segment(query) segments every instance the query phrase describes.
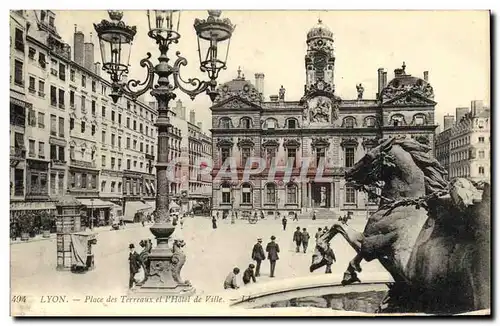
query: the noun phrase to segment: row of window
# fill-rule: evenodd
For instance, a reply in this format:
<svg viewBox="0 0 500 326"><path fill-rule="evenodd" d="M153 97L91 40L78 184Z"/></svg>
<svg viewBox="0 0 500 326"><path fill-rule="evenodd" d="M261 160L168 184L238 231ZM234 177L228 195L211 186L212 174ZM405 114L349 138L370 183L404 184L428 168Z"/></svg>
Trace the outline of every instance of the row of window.
<svg viewBox="0 0 500 326"><path fill-rule="evenodd" d="M354 166L355 162L355 147L344 147L344 158L345 167L350 167ZM292 161L293 167L297 167L297 153L298 149L293 147L286 147L286 155L287 159ZM265 148L265 157L268 164L272 162L272 160L276 158L278 148L273 146L269 146ZM242 166L246 165L247 161L251 156L252 149L249 147L242 147L240 150L241 155L241 159L240 161ZM222 165L226 160L232 157L232 149L229 147L220 147L220 156ZM321 160L325 158L326 154L326 148L317 148L315 151L315 160L317 167Z"/></svg>
<svg viewBox="0 0 500 326"><path fill-rule="evenodd" d="M273 183L268 183L265 187L265 204L276 204L278 200L277 193L277 186ZM298 204L298 186L294 183L289 183L286 187L286 204ZM248 183L244 183L241 188L241 204L252 204L253 200L253 191L252 186ZM222 204L231 204L232 197L232 190L230 184L223 184L221 190ZM351 186L345 186L345 204L356 204L356 190Z"/></svg>
<svg viewBox="0 0 500 326"><path fill-rule="evenodd" d="M454 167L450 169L450 178L461 177L470 177L471 175L470 167L468 166L463 166L461 167ZM479 165L478 170L478 176L481 177L485 177L485 167Z"/></svg>
<svg viewBox="0 0 500 326"><path fill-rule="evenodd" d="M227 117L223 117L219 119L218 128L228 129L233 127L231 119ZM350 116L344 118L343 121L342 126L346 128L353 128L357 126L356 118ZM238 128L249 129L253 127L252 119L247 117L241 118L239 123ZM294 118L287 118L285 125L287 129L295 129L299 128L298 120ZM277 120L273 118L269 118L264 122L263 127L267 129L275 129L278 124ZM374 127L376 124L376 118L372 116L364 118L364 125L367 127Z"/></svg>

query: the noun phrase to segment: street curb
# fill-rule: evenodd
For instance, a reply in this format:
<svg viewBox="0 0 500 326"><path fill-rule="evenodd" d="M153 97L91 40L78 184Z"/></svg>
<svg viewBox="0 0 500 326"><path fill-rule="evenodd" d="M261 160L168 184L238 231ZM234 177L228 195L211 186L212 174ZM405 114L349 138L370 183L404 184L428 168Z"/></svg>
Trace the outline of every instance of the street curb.
<svg viewBox="0 0 500 326"><path fill-rule="evenodd" d="M34 238L27 241L23 241L19 240L13 241L11 239L10 245L24 244L28 243L44 241L55 239L57 235L56 233L51 233L49 238L44 238L40 236L41 237ZM124 229L116 230L111 229L111 227L107 228L101 227L103 228L96 231L94 232L96 233L102 233L114 231L121 231L126 230L131 228L142 227L142 223L134 223Z"/></svg>

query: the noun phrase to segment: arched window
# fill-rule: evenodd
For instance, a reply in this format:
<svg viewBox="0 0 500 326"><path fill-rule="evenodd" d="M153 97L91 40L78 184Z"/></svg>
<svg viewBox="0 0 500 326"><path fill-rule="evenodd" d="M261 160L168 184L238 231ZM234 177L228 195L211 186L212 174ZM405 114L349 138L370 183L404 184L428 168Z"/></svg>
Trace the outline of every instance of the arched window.
<svg viewBox="0 0 500 326"><path fill-rule="evenodd" d="M291 118L287 120L287 128L290 129L296 129L298 127L297 120L293 118Z"/></svg>
<svg viewBox="0 0 500 326"><path fill-rule="evenodd" d="M354 117L345 117L344 120L344 127L349 128L354 128L356 125L356 121Z"/></svg>
<svg viewBox="0 0 500 326"><path fill-rule="evenodd" d="M266 185L266 202L269 203L273 204L276 203L276 186L274 183L270 183Z"/></svg>
<svg viewBox="0 0 500 326"><path fill-rule="evenodd" d="M243 117L245 118L241 118L240 123L240 128L246 129L250 129L251 127L251 119L247 117Z"/></svg>
<svg viewBox="0 0 500 326"><path fill-rule="evenodd" d="M297 202L298 189L297 185L293 183L289 183L287 186L286 190L287 194L286 203L289 204L297 204L298 200Z"/></svg>
<svg viewBox="0 0 500 326"><path fill-rule="evenodd" d="M222 128L227 129L231 128L231 122L230 118L224 117L219 120L219 128Z"/></svg>
<svg viewBox="0 0 500 326"><path fill-rule="evenodd" d="M241 203L244 204L251 204L252 202L252 188L250 184L248 183L246 183L242 185L242 198Z"/></svg>
<svg viewBox="0 0 500 326"><path fill-rule="evenodd" d="M229 183L224 183L222 186L222 204L230 204L231 202L231 185L230 187Z"/></svg>
<svg viewBox="0 0 500 326"><path fill-rule="evenodd" d="M424 115L422 114L418 114L414 115L414 125L424 125L426 123L426 119Z"/></svg>
<svg viewBox="0 0 500 326"><path fill-rule="evenodd" d="M115 191L116 183L117 182L113 181L111 183L111 192L114 193Z"/></svg>
<svg viewBox="0 0 500 326"><path fill-rule="evenodd" d="M265 123L265 127L268 129L276 129L277 121L274 119L267 119Z"/></svg>
<svg viewBox="0 0 500 326"><path fill-rule="evenodd" d="M391 125L396 126L401 126L405 125L405 123L404 116L400 114L394 114L391 118Z"/></svg>
<svg viewBox="0 0 500 326"><path fill-rule="evenodd" d="M375 117L371 116L365 118L365 125L368 127L374 127L376 123L376 121Z"/></svg>

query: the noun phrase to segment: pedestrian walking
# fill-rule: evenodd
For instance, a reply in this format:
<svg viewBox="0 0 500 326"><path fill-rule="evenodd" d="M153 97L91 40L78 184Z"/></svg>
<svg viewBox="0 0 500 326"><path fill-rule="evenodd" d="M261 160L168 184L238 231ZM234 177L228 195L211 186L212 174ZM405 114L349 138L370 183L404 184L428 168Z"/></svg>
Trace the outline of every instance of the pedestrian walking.
<svg viewBox="0 0 500 326"><path fill-rule="evenodd" d="M237 285L237 281L236 276L239 274L240 270L238 267L235 267L228 275L225 280L224 283L224 289L237 289L240 287Z"/></svg>
<svg viewBox="0 0 500 326"><path fill-rule="evenodd" d="M245 285L249 283L250 283L251 279L254 283L256 282L256 278L254 274L254 268L255 268L254 264L249 264L249 266L245 271L243 275L243 282Z"/></svg>
<svg viewBox="0 0 500 326"><path fill-rule="evenodd" d="M313 219L313 221L316 220L316 211L313 211L312 221Z"/></svg>
<svg viewBox="0 0 500 326"><path fill-rule="evenodd" d="M327 249L325 252L326 268L325 273L332 273L331 268L332 265L335 260L336 262L336 258L334 253L332 249L331 248L329 243L327 243Z"/></svg>
<svg viewBox="0 0 500 326"><path fill-rule="evenodd" d="M150 269L149 250L149 244L148 240L141 240L139 244L143 249L139 255L139 261L142 266L144 269L145 276L144 281L137 285L141 285L147 280L149 273Z"/></svg>
<svg viewBox="0 0 500 326"><path fill-rule="evenodd" d="M286 216L284 216L282 220L283 229L284 231L286 230L287 222Z"/></svg>
<svg viewBox="0 0 500 326"><path fill-rule="evenodd" d="M216 216L213 216L212 219L212 227L213 229L217 229L217 220Z"/></svg>
<svg viewBox="0 0 500 326"><path fill-rule="evenodd" d="M315 235L316 243L319 239L323 234L323 232L321 226L319 229L318 227L318 230Z"/></svg>
<svg viewBox="0 0 500 326"><path fill-rule="evenodd" d="M299 253L302 239L302 235L300 229L300 227L297 227L296 230L293 235L293 241L295 242L296 246L296 253Z"/></svg>
<svg viewBox="0 0 500 326"><path fill-rule="evenodd" d="M179 220L179 221L181 228L182 229L183 229L184 221L184 216L181 216Z"/></svg>
<svg viewBox="0 0 500 326"><path fill-rule="evenodd" d="M268 258L270 262L270 277L275 277L274 273L275 271L276 261L280 259L279 258L278 253L280 252L279 245L275 242L276 238L275 236L271 236L271 242L268 243L266 247L266 251L268 254Z"/></svg>
<svg viewBox="0 0 500 326"><path fill-rule="evenodd" d="M129 247L130 252L129 253L129 270L130 274L129 279L129 289L133 288L136 282L135 278L134 277L137 272L138 274L139 268L140 270L139 254L135 251L135 247L134 244L130 244Z"/></svg>
<svg viewBox="0 0 500 326"><path fill-rule="evenodd" d="M295 211L293 214L293 221L298 221L298 215Z"/></svg>
<svg viewBox="0 0 500 326"><path fill-rule="evenodd" d="M252 254L252 260L256 260L256 267L255 276L258 277L260 276L260 272L261 262L266 259L265 258L265 253L262 246L262 239L258 237L257 242L253 247Z"/></svg>
<svg viewBox="0 0 500 326"><path fill-rule="evenodd" d="M307 228L303 228L303 230L301 234L302 240L303 252L306 253L308 247L308 243L310 238L310 236L306 229Z"/></svg>

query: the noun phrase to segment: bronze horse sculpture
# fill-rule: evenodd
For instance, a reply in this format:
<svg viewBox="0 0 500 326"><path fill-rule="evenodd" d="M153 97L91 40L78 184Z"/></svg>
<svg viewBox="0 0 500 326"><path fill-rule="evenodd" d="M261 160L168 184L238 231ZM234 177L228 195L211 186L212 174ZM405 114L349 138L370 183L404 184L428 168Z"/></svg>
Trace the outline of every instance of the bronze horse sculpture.
<svg viewBox="0 0 500 326"><path fill-rule="evenodd" d="M362 271L360 263L363 259L367 261L378 259L394 280L378 312L417 312L439 314L451 314L490 308L490 189L488 184L480 186L466 179L456 179L449 182L444 179L446 172L429 153L431 148L412 139L389 138L370 151L345 174L346 181L380 198L379 209L370 216L363 232L358 232L344 225L334 224L329 231L319 238L310 268L311 272L325 264L324 253L329 242L336 234L341 234L358 253L349 264L342 281L343 286L360 281L357 274ZM380 194L374 191L374 187L380 188Z"/></svg>

